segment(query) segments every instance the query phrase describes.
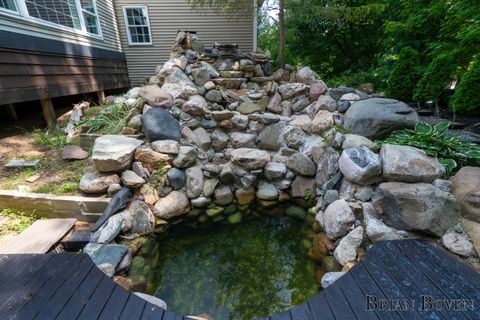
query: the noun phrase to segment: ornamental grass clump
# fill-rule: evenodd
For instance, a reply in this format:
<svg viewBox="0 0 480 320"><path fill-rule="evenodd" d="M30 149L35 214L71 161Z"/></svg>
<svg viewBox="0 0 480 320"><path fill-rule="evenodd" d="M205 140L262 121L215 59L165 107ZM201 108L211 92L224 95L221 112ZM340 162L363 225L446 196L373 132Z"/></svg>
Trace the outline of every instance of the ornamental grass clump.
<svg viewBox="0 0 480 320"><path fill-rule="evenodd" d="M114 104L114 105L107 107L99 109L98 112L91 115L86 119L77 122L76 126L86 128L86 133L109 134L116 134L120 133L123 128L127 125L129 114L130 109L126 105L120 104Z"/></svg>
<svg viewBox="0 0 480 320"><path fill-rule="evenodd" d="M448 136L447 134L450 124L449 122L442 122L432 125L421 122L416 125L415 130L410 129L395 131L386 139L378 142L380 145L387 144L406 145L416 147L422 149L427 155L438 158L439 162L445 167L448 174L451 174L462 167L467 165L476 166L480 166L480 145L459 138L455 136Z"/></svg>

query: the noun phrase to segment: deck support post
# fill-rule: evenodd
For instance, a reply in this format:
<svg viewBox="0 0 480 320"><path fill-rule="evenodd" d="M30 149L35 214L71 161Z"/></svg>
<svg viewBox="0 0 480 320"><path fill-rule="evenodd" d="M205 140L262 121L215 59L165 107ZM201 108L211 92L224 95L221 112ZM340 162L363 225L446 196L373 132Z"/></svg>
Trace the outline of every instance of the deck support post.
<svg viewBox="0 0 480 320"><path fill-rule="evenodd" d="M18 119L18 118L15 108L13 104L7 104L6 106L11 118L13 119L11 120L17 121Z"/></svg>
<svg viewBox="0 0 480 320"><path fill-rule="evenodd" d="M56 116L51 99L42 99L40 100L44 117L49 127L52 127L56 122Z"/></svg>
<svg viewBox="0 0 480 320"><path fill-rule="evenodd" d="M102 91L97 91L97 95L99 103L102 104L105 102L105 93L102 89Z"/></svg>

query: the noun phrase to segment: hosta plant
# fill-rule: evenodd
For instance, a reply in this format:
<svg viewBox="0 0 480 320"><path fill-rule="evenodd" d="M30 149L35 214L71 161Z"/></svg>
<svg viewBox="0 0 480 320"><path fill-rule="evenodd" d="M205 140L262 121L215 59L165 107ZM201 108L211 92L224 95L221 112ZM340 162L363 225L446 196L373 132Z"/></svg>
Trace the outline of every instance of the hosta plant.
<svg viewBox="0 0 480 320"><path fill-rule="evenodd" d="M432 125L420 121L413 130L408 129L404 130L394 131L389 137L384 140L379 142L379 144L389 144L406 145L416 147L422 149L427 155L438 158L439 162L445 167L448 174L452 174L456 170L465 165L480 166L480 145L472 142L466 141L454 136L448 136L447 134L450 124L449 122L442 122Z"/></svg>

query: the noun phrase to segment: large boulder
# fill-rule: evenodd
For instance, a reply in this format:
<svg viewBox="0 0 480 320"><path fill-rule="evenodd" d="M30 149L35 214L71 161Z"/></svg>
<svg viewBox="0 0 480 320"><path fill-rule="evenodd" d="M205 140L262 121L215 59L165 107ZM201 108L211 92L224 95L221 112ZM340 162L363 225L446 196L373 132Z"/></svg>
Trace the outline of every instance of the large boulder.
<svg viewBox="0 0 480 320"><path fill-rule="evenodd" d="M451 178L453 186L452 192L460 203L462 215L467 218L475 221L480 222L480 167L464 167L459 170L455 176Z"/></svg>
<svg viewBox="0 0 480 320"><path fill-rule="evenodd" d="M296 76L296 80L297 82L309 85L319 80L319 77L317 73L313 71L310 67L306 66L297 71Z"/></svg>
<svg viewBox="0 0 480 320"><path fill-rule="evenodd" d="M301 83L288 83L280 86L278 90L284 100L287 100L295 97L308 92L310 87L308 85Z"/></svg>
<svg viewBox="0 0 480 320"><path fill-rule="evenodd" d="M136 200L131 203L128 211L130 212L132 221L132 226L129 233L144 235L148 234L152 232L155 225L155 217L153 213L147 204L142 201Z"/></svg>
<svg viewBox="0 0 480 320"><path fill-rule="evenodd" d="M412 184L396 182L388 182L380 185L376 190L373 196L372 201L375 208L387 224L397 229L418 231L441 237L447 229L457 224L459 218L458 211L458 205L454 196L439 189L431 184L421 183Z"/></svg>
<svg viewBox="0 0 480 320"><path fill-rule="evenodd" d="M315 176L316 172L316 166L314 162L308 157L302 153L298 152L289 157L286 164L287 167L296 173L303 176Z"/></svg>
<svg viewBox="0 0 480 320"><path fill-rule="evenodd" d="M379 139L384 138L389 135L392 131L407 128L413 128L419 120L418 114L414 110L404 103L397 100L381 98L371 98L365 100L359 101L353 104L347 111L344 118L345 126L351 133L360 135L371 138Z"/></svg>
<svg viewBox="0 0 480 320"><path fill-rule="evenodd" d="M363 203L363 211L365 226L366 235L373 242L385 240L401 240L411 238L415 238L414 234L408 231L402 230L398 230L387 225L379 218L371 202Z"/></svg>
<svg viewBox="0 0 480 320"><path fill-rule="evenodd" d="M280 137L285 125L284 123L277 123L269 126L264 129L259 135L257 139L257 143L259 148L267 150L277 151L281 146Z"/></svg>
<svg viewBox="0 0 480 320"><path fill-rule="evenodd" d="M185 193L177 191L172 191L170 194L162 198L154 205L153 212L156 216L162 219L168 219L185 214L187 212L189 205L189 201Z"/></svg>
<svg viewBox="0 0 480 320"><path fill-rule="evenodd" d="M347 234L350 228L356 219L352 210L345 200L341 199L337 200L328 206L324 213L323 218L323 224L327 237L332 240L335 240Z"/></svg>
<svg viewBox="0 0 480 320"><path fill-rule="evenodd" d="M141 119L143 131L151 143L158 140L171 140L180 141L181 135L181 130L179 122L168 112L160 108L151 108L146 112L142 115Z"/></svg>
<svg viewBox="0 0 480 320"><path fill-rule="evenodd" d="M315 116L313 120L312 121L311 128L311 132L315 133L322 134L329 129L333 127L335 123L334 118L332 113L326 110L320 110Z"/></svg>
<svg viewBox="0 0 480 320"><path fill-rule="evenodd" d="M182 111L195 116L203 116L208 106L206 101L202 96L198 95L194 95L189 98L187 102L184 103L182 107Z"/></svg>
<svg viewBox="0 0 480 320"><path fill-rule="evenodd" d="M198 91L195 85L189 78L180 68L174 67L173 67L165 78L165 83L173 83L177 84L181 86L186 90L188 91L189 95L194 95L198 93Z"/></svg>
<svg viewBox="0 0 480 320"><path fill-rule="evenodd" d="M339 167L343 175L349 180L361 185L368 185L377 181L381 176L382 169L381 164L381 160L379 156L366 147L362 147L358 148L352 148L344 150L339 160Z"/></svg>
<svg viewBox="0 0 480 320"><path fill-rule="evenodd" d="M120 135L105 135L96 139L94 145L92 158L95 169L101 172L119 172L129 168L131 165L136 148L143 144L142 141L132 138Z"/></svg>
<svg viewBox="0 0 480 320"><path fill-rule="evenodd" d="M247 148L239 148L241 149L236 149L231 153L232 161L236 164L248 170L254 170L263 168L270 160L271 158L268 152L260 150Z"/></svg>
<svg viewBox="0 0 480 320"><path fill-rule="evenodd" d="M79 189L83 192L90 194L95 194L106 193L110 185L115 184L120 184L120 178L117 174L113 174L94 172L89 172L82 176L79 185Z"/></svg>
<svg viewBox="0 0 480 320"><path fill-rule="evenodd" d="M157 107L170 108L173 103L173 99L172 95L170 95L168 91L161 88L157 85L150 85L142 87L139 91L139 96L143 98L146 102L146 103L152 107Z"/></svg>
<svg viewBox="0 0 480 320"><path fill-rule="evenodd" d="M359 226L346 235L339 243L334 252L334 255L338 263L343 266L349 262L355 261L357 256L357 251L363 240L363 227Z"/></svg>
<svg viewBox="0 0 480 320"><path fill-rule="evenodd" d="M432 182L441 177L445 174L445 168L439 163L437 159L427 156L424 151L421 150L414 147L387 144L383 146L380 153L383 160L383 175L385 179L389 181L413 182Z"/></svg>

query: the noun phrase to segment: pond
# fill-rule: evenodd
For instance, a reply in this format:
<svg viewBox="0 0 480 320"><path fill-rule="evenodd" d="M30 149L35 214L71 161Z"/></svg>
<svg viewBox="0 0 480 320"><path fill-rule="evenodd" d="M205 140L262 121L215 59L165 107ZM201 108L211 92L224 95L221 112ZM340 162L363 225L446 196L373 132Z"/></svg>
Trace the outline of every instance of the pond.
<svg viewBox="0 0 480 320"><path fill-rule="evenodd" d="M307 300L318 293L318 282L315 277L315 265L308 257L307 229L303 221L288 217L278 218L261 217L233 225L218 224L203 230L176 228L163 240L151 241L134 260L134 265L143 264L142 272L147 278L147 293L155 295L167 303L169 310L178 314L189 315L207 314L216 319L250 319L286 310Z"/></svg>

